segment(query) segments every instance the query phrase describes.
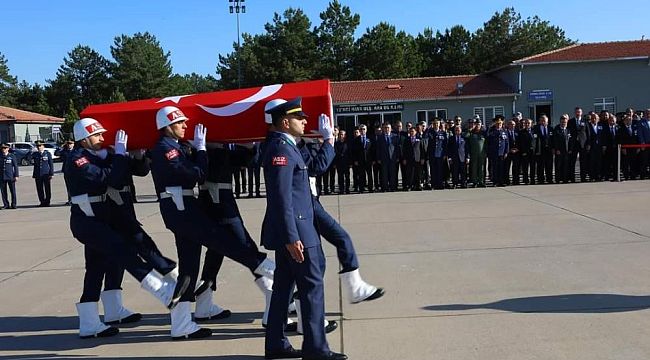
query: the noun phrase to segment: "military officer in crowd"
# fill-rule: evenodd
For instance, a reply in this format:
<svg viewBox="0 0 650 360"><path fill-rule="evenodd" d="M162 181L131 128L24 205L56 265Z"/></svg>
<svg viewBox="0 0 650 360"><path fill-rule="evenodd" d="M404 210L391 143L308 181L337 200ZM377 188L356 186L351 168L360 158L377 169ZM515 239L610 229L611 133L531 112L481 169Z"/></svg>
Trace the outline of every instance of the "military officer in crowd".
<svg viewBox="0 0 650 360"><path fill-rule="evenodd" d="M431 129L428 137L427 152L427 156L430 165L431 183L431 188L438 190L444 189L444 172L445 162L447 162L447 145L448 135L443 125L438 125L435 129Z"/></svg>
<svg viewBox="0 0 650 360"><path fill-rule="evenodd" d="M54 173L54 169L52 156L49 152L45 151L44 142L40 141L36 141L35 144L38 150L32 153L32 160L34 165L32 177L35 179L37 193L40 202L39 207L46 207L50 206L51 194L51 180Z"/></svg>
<svg viewBox="0 0 650 360"><path fill-rule="evenodd" d="M261 197L260 188L261 185L260 180L261 169L260 160L260 142L253 142L249 151L251 155L247 165L248 177L248 198L252 198L254 196L258 198ZM253 188L255 192L253 196Z"/></svg>
<svg viewBox="0 0 650 360"><path fill-rule="evenodd" d="M569 114L563 114L560 118L560 123L555 128L553 132L552 143L553 150L555 153L555 183L568 183L571 178L575 176L569 165L572 154L575 148L574 142L575 140L568 126Z"/></svg>
<svg viewBox="0 0 650 360"><path fill-rule="evenodd" d="M382 133L377 138L375 147L376 151L375 155L378 163L381 167L381 188L384 192L397 190L397 181L398 183L397 172L400 155L400 137L392 133L392 127L390 123L386 122L382 125Z"/></svg>
<svg viewBox="0 0 650 360"><path fill-rule="evenodd" d="M452 180L453 188L467 188L467 165L470 161L469 154L469 145L464 136L460 125L454 126L454 134L448 139L448 149L447 153L451 162L452 174Z"/></svg>
<svg viewBox="0 0 650 360"><path fill-rule="evenodd" d="M351 163L350 158L350 146L347 137L347 133L345 130L341 129L334 145L335 153L334 165L336 169L338 180L338 194L350 194L350 167Z"/></svg>
<svg viewBox="0 0 650 360"><path fill-rule="evenodd" d="M493 185L498 187L505 186L505 181L504 177L505 173L505 160L508 156L509 148L508 136L506 132L503 128L503 120L500 116L494 119L494 126L490 131L488 138L488 155L490 163L490 175L492 179Z"/></svg>
<svg viewBox="0 0 650 360"><path fill-rule="evenodd" d="M296 99L276 106L266 112L272 114L272 121L276 131L270 134L263 164L267 189L267 207L262 230L262 242L265 247L276 252L277 267L265 343L265 359L289 358L318 359L348 359L345 355L332 352L329 348L323 325L325 321L323 277L326 263L315 221L314 206L311 194L308 169L297 146L296 138L304 135L306 116L301 107L301 98ZM304 335L302 350L297 350L292 347L284 333L287 316L288 305L292 296L295 282L297 286L301 304ZM330 136L326 141L325 148L332 148L333 140Z"/></svg>
<svg viewBox="0 0 650 360"><path fill-rule="evenodd" d="M620 132L620 128L616 123L616 118L614 115L610 115L604 128L603 137L603 145L604 149L602 174L603 180L608 180L617 181L617 176L616 174L617 170L618 142L618 133Z"/></svg>
<svg viewBox="0 0 650 360"><path fill-rule="evenodd" d="M0 183L0 188L2 196L3 205L3 209L16 209L16 193L15 184L19 176L18 162L16 156L9 152L9 145L5 143L0 145L0 172L2 176ZM11 203L8 199L8 193L11 193Z"/></svg>
<svg viewBox="0 0 650 360"><path fill-rule="evenodd" d="M469 144L470 156L470 180L474 187L485 187L485 170L487 151L487 146L486 142L487 138L487 134L483 128L479 115L475 115L472 127L467 138Z"/></svg>
<svg viewBox="0 0 650 360"><path fill-rule="evenodd" d="M359 126L360 135L352 141L352 157L354 166L357 170L358 180L358 192L363 193L366 189L370 192L374 192L373 171L372 167L374 162L373 146L374 146L367 134L367 127L363 124Z"/></svg>
<svg viewBox="0 0 650 360"><path fill-rule="evenodd" d="M333 161L330 166L322 175L322 190L325 195L329 195L330 193L334 193L335 189L336 169L335 164ZM333 130L335 140L338 137L339 129L335 126Z"/></svg>
<svg viewBox="0 0 650 360"><path fill-rule="evenodd" d="M553 153L551 141L552 137L552 131L548 124L548 117L545 115L541 115L538 122L533 131L534 139L535 137L535 156L537 180L539 184L549 183L549 184L553 183L552 175L553 169Z"/></svg>
<svg viewBox="0 0 650 360"><path fill-rule="evenodd" d="M228 257L252 270L256 274L272 278L275 264L264 256L263 258L257 253L237 240L226 228L213 220L205 213L194 193L194 187L200 182L205 182L208 166L208 160L206 150L206 130L202 124L195 125L194 138L190 144L196 153L187 154L188 149L182 147L188 119L180 109L172 106L166 106L157 111L156 118L156 126L160 134L160 138L151 151L151 171L162 217L166 227L174 233L177 250L180 276L189 276L193 285L197 283L202 246ZM171 311L172 339L202 338L212 335L209 328L200 328L191 318L190 303L195 300L194 285L183 292L178 306Z"/></svg>
<svg viewBox="0 0 650 360"><path fill-rule="evenodd" d="M409 136L408 132L403 129L402 121L398 120L394 123L394 128L393 133L399 137L400 153L399 165L398 169L399 175L398 177L401 177L402 181L402 186L401 190L406 191L407 189L405 181L406 175L406 166L404 162L404 155L402 150L405 143Z"/></svg>
<svg viewBox="0 0 650 360"><path fill-rule="evenodd" d="M117 334L119 329L105 325L99 320L98 303L103 281L105 290L119 290L124 268L140 282L142 287L170 309L174 309L180 299L180 295L189 285L189 278L182 278L178 281L172 277L159 275L152 265L146 262L137 254L135 246L112 227L110 220L114 213L106 199L106 193L109 186L119 189L125 185L128 160L126 156L127 135L121 130L116 133L114 154L110 154L102 148L104 140L102 134L106 131L99 122L91 118L85 118L76 122L73 128L76 144L66 163L65 177L72 204L71 209L70 226L73 236L84 245L85 269L83 292L77 307L79 318L79 334L81 338L104 337ZM135 321L140 317L124 308L121 302L121 297L113 296L108 302L104 301L107 322L112 318L118 321Z"/></svg>
<svg viewBox="0 0 650 360"><path fill-rule="evenodd" d="M587 139L587 128L588 120L583 117L583 109L577 106L574 110L575 116L569 120L568 125L569 130L574 140L574 148L569 158L569 169L570 173L569 182L575 182L575 169L579 155L580 176L581 182L585 182L587 177L589 167L588 154L585 148Z"/></svg>
<svg viewBox="0 0 650 360"><path fill-rule="evenodd" d="M58 150L54 153L60 157L62 163L61 172L64 173L65 169L65 164L70 154L74 148L74 141L70 140L66 140L63 144L62 148ZM67 194L68 202L67 200L66 205L70 205L70 196L71 195ZM65 176L64 179L65 181ZM67 190L67 185L66 188Z"/></svg>

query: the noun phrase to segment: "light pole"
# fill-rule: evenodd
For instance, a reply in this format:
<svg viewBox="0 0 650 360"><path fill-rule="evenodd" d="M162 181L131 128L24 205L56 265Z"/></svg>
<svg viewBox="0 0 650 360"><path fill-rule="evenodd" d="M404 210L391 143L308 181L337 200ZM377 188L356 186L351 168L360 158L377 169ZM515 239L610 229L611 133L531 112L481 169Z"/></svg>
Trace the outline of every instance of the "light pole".
<svg viewBox="0 0 650 360"><path fill-rule="evenodd" d="M240 12L245 14L246 10L246 5L242 4L246 1L244 0L229 0L229 10L231 14L234 13L236 14L237 24L237 50L238 72L237 78L238 84L238 88L241 88L241 63L240 54L241 56L240 49L240 35L239 16Z"/></svg>

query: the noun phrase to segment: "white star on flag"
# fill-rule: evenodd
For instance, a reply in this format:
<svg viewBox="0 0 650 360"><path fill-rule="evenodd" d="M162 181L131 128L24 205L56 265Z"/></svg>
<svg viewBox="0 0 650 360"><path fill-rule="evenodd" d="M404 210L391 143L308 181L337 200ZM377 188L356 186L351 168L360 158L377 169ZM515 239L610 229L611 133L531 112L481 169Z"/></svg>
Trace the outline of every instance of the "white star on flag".
<svg viewBox="0 0 650 360"><path fill-rule="evenodd" d="M163 98L157 101L156 103L159 103L167 101L171 101L177 104L178 104L181 99L185 97L192 96L190 95L182 95L178 96L172 96Z"/></svg>

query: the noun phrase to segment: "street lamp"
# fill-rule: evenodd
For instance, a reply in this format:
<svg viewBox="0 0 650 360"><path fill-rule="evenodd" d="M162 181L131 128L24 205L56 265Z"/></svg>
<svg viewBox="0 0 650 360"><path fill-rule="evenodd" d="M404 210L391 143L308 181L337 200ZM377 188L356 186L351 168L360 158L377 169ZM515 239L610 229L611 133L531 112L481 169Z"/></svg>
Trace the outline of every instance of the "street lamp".
<svg viewBox="0 0 650 360"><path fill-rule="evenodd" d="M241 88L241 63L240 54L241 56L240 49L240 35L239 16L240 12L242 13L246 13L246 5L242 4L246 1L244 0L228 0L230 5L229 6L229 11L231 14L234 13L236 14L237 24L237 50L238 72L238 78L237 76L238 84L238 88Z"/></svg>

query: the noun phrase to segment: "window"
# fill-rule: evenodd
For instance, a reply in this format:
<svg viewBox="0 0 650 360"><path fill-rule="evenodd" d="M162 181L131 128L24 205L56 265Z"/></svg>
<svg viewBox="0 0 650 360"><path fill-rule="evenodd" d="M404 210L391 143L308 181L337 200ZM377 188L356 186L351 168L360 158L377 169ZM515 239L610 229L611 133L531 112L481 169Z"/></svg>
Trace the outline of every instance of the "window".
<svg viewBox="0 0 650 360"><path fill-rule="evenodd" d="M431 110L418 110L417 113L417 120L418 122L423 121L427 122L427 123L434 120L434 118L438 118L444 121L445 120L447 119L447 109L433 109Z"/></svg>
<svg viewBox="0 0 650 360"><path fill-rule="evenodd" d="M499 115L504 115L504 106L491 106L489 107L474 107L474 115L479 115L483 123L487 125L491 122L493 118Z"/></svg>
<svg viewBox="0 0 650 360"><path fill-rule="evenodd" d="M617 113L616 112L616 98L614 97L606 97L602 98L595 98L594 101L594 111L598 113L604 110L606 110L613 114Z"/></svg>
<svg viewBox="0 0 650 360"><path fill-rule="evenodd" d="M383 113L383 122L388 122L392 125L394 125L396 121L401 121L401 112L397 112L395 113Z"/></svg>

